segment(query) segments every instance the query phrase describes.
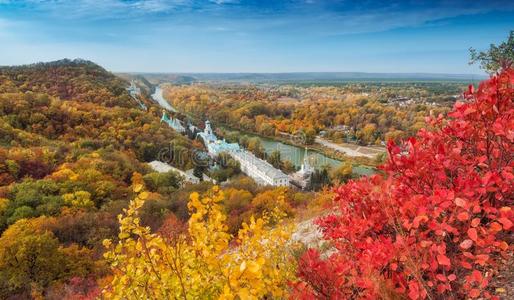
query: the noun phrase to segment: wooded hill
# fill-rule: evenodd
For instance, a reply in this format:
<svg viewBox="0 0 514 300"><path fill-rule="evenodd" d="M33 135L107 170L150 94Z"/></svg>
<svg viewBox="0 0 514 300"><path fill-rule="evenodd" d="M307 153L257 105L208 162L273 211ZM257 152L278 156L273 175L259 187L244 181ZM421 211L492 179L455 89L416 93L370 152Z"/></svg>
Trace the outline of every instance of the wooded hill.
<svg viewBox="0 0 514 300"><path fill-rule="evenodd" d="M160 109L151 105L148 111L142 111L125 89L129 84L96 64L83 60L62 60L54 62L14 67L0 67L0 234L0 298L18 294L22 299L34 286L42 290L57 286L73 277L85 278L92 274L103 274L94 263L102 251L101 240L116 235L116 216L130 199L130 180L134 172L140 172L156 192L152 198L163 201L157 210L164 211L173 206L174 211L180 205L161 199L179 186L181 180L172 174L154 174L144 163L158 158L160 151L167 149L188 151L193 148L189 140L160 123ZM40 253L36 264L26 269L27 262L19 250L24 247L35 247L46 254ZM193 167L186 154L174 163L177 167ZM19 253L14 261L9 259L9 253ZM48 262L55 257L57 266ZM159 216L151 216L159 224ZM16 221L27 219L23 225Z"/></svg>

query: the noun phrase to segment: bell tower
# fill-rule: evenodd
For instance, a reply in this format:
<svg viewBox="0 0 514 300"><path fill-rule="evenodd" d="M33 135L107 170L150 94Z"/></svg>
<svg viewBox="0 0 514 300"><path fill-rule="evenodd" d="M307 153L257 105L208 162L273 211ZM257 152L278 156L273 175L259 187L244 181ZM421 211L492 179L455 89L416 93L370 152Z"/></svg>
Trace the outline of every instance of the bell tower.
<svg viewBox="0 0 514 300"><path fill-rule="evenodd" d="M205 123L205 128L204 130L205 134L209 135L213 135L213 133L210 122L208 119Z"/></svg>

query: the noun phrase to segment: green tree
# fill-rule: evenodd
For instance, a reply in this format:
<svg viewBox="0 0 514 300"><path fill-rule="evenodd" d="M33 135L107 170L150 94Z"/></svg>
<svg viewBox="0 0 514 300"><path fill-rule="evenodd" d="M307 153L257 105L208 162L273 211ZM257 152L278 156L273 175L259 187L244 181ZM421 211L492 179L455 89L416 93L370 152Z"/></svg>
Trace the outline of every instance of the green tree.
<svg viewBox="0 0 514 300"><path fill-rule="evenodd" d="M325 169L319 170L315 170L311 175L310 179L310 183L308 187L309 190L317 191L320 190L325 186L331 185L330 184L330 180L328 172L328 170L324 168Z"/></svg>
<svg viewBox="0 0 514 300"><path fill-rule="evenodd" d="M93 208L94 204L91 200L91 195L89 192L83 191L76 191L78 192L64 194L63 196L62 196L65 203L73 207L88 208Z"/></svg>
<svg viewBox="0 0 514 300"><path fill-rule="evenodd" d="M2 295L8 292L18 292L30 289L34 287L39 288L44 288L50 285L54 281L60 279L65 271L66 261L65 257L59 250L59 242L51 232L39 232L35 230L28 220L22 219L8 228L2 235L0 239L0 281L4 282L4 288L8 291L2 291Z"/></svg>
<svg viewBox="0 0 514 300"><path fill-rule="evenodd" d="M146 186L148 187L150 191L162 193L170 193L174 191L181 186L181 179L175 171L170 171L165 173L161 173L153 172L143 176L144 181Z"/></svg>
<svg viewBox="0 0 514 300"><path fill-rule="evenodd" d="M248 140L248 150L251 152L255 154L255 156L262 158L264 154L264 150L262 146L261 141L258 137L253 137Z"/></svg>
<svg viewBox="0 0 514 300"><path fill-rule="evenodd" d="M282 165L281 154L279 150L275 150L268 156L267 161L275 167L280 169Z"/></svg>
<svg viewBox="0 0 514 300"><path fill-rule="evenodd" d="M46 216L31 220L23 219L10 226L0 237L0 299L4 296L22 293L38 293L53 284L77 276L86 276L94 271L95 267L90 250L73 245L65 248L60 246L58 240L51 231L43 230L41 225L47 221Z"/></svg>
<svg viewBox="0 0 514 300"><path fill-rule="evenodd" d="M285 160L284 159L282 168L285 173L289 173L288 174L293 172L296 171L296 168L292 162L288 160Z"/></svg>
<svg viewBox="0 0 514 300"><path fill-rule="evenodd" d="M351 179L353 170L351 163L345 162L332 172L331 177L334 181L337 181L337 183L343 183Z"/></svg>
<svg viewBox="0 0 514 300"><path fill-rule="evenodd" d="M232 172L230 169L218 168L213 170L212 170L209 175L209 176L215 180L220 183L225 181L232 176Z"/></svg>
<svg viewBox="0 0 514 300"><path fill-rule="evenodd" d="M16 208L12 214L6 221L10 224L14 223L18 220L26 218L35 217L37 214L35 210L32 207L28 206L21 206Z"/></svg>
<svg viewBox="0 0 514 300"><path fill-rule="evenodd" d="M206 168L205 166L200 165L196 164L193 170L193 175L200 179L200 181L203 181L203 173L205 172Z"/></svg>
<svg viewBox="0 0 514 300"><path fill-rule="evenodd" d="M314 143L316 135L316 130L311 127L309 127L304 131L305 137L305 144L309 144L309 145Z"/></svg>
<svg viewBox="0 0 514 300"><path fill-rule="evenodd" d="M470 64L479 63L481 68L490 74L496 73L498 71L509 66L512 66L514 62L514 30L512 30L507 40L498 45L491 44L489 50L478 52L475 48L470 48Z"/></svg>

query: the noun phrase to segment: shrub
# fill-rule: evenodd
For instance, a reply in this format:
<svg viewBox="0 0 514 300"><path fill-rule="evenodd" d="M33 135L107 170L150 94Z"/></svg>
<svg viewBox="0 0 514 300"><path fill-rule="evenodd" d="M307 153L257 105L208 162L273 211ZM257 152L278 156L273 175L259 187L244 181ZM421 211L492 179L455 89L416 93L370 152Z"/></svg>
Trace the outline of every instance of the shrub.
<svg viewBox="0 0 514 300"><path fill-rule="evenodd" d="M291 226L285 224L270 229L270 224L277 224L285 215L278 209L274 209L264 216L244 223L236 236L232 236L227 232L226 217L220 204L224 199L224 194L216 186L202 197L197 193L192 193L188 205L191 216L188 223L186 235L183 228L177 231L170 231L168 225L178 225L178 220L172 220L157 234L151 233L150 228L141 226L138 212L150 194L142 190L143 184L135 182L134 191L139 194L130 204L124 215L119 216L120 228L119 241L115 245L109 240L104 240L104 245L109 249L104 255L110 264L113 274L113 278L103 291L104 298L149 299L247 299L282 298L286 296L288 291L288 282L294 277L294 260L288 250ZM276 202L284 202L280 197Z"/></svg>
<svg viewBox="0 0 514 300"><path fill-rule="evenodd" d="M514 70L508 69L480 84L476 93L471 85L465 95L466 103L457 102L447 121L441 117L428 119L429 129L421 129L416 136L398 144L388 143L389 159L382 168L385 174L353 181L336 189L335 204L338 212L317 219L325 238L331 242L333 247L331 254L309 249L298 262L300 281L295 284L296 297L305 299L380 298L441 299L493 298L489 283L496 273L499 260L513 250L506 241L512 232L514 191L513 187L514 145Z"/></svg>

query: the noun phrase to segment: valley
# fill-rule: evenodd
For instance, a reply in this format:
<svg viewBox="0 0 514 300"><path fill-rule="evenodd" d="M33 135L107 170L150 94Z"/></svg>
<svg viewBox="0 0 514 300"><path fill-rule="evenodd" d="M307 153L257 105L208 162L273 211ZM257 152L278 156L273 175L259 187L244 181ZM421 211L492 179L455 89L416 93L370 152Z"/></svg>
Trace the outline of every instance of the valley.
<svg viewBox="0 0 514 300"><path fill-rule="evenodd" d="M64 60L20 66L0 67L0 298L7 299L384 299L463 298L497 299L492 294L509 295L512 272L513 189L514 70L502 67L479 85L465 85L459 75L446 80L422 77L371 80L357 76L333 82L323 74L220 74L190 75L125 73L116 75L89 60Z"/></svg>

